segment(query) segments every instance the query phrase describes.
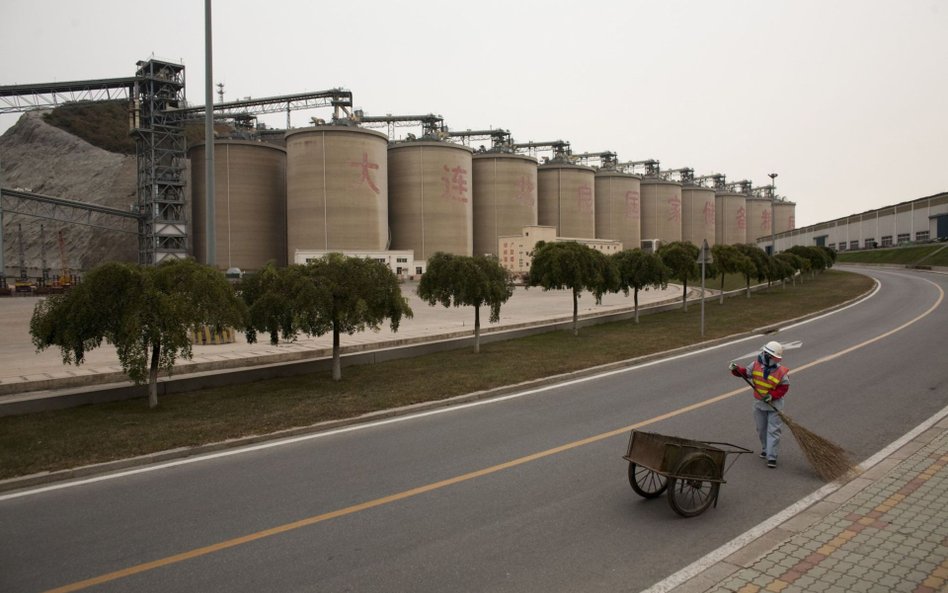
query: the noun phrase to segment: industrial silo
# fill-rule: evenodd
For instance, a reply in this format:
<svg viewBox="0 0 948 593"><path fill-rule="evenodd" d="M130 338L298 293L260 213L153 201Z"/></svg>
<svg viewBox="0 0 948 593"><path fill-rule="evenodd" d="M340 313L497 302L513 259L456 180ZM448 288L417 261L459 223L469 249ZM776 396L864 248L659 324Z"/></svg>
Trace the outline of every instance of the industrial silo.
<svg viewBox="0 0 948 593"><path fill-rule="evenodd" d="M682 240L681 184L654 177L647 177L641 181L641 224L642 240L646 241L658 239L663 244Z"/></svg>
<svg viewBox="0 0 948 593"><path fill-rule="evenodd" d="M777 200L774 206L774 214L776 227L775 231L777 234L795 229L795 203L784 200Z"/></svg>
<svg viewBox="0 0 948 593"><path fill-rule="evenodd" d="M747 196L746 201L747 223L747 232L746 239L748 243L756 243L757 239L761 237L770 237L772 232L771 219L771 202L770 198Z"/></svg>
<svg viewBox="0 0 948 593"><path fill-rule="evenodd" d="M621 241L624 249L639 248L641 240L640 201L641 197L641 178L635 175L622 173L613 169L600 169L595 176L595 204L596 238Z"/></svg>
<svg viewBox="0 0 948 593"><path fill-rule="evenodd" d="M710 247L716 243L716 224L715 193L713 189L706 188L695 185L685 185L682 189L681 205L682 209L682 240L692 243L700 248L706 240Z"/></svg>
<svg viewBox="0 0 948 593"><path fill-rule="evenodd" d="M296 250L386 250L388 242L388 182L387 137L381 133L356 127L326 125L290 131L286 135L287 171L287 250L289 262L293 262Z"/></svg>
<svg viewBox="0 0 948 593"><path fill-rule="evenodd" d="M439 251L455 255L468 256L473 255L473 222L471 176L472 170L472 151L467 147L440 141L407 141L389 146L389 213L392 240L391 250L413 250L415 261L426 261L435 253Z"/></svg>
<svg viewBox="0 0 948 593"><path fill-rule="evenodd" d="M243 270L258 270L271 260L280 265L286 265L286 152L282 148L269 144L239 140L216 140L214 144L215 192L214 204L215 262L207 262L206 153L204 144L195 145L187 151L191 164L192 224L193 252L198 262L207 263L221 269L239 268Z"/></svg>
<svg viewBox="0 0 948 593"><path fill-rule="evenodd" d="M715 194L715 228L716 244L733 245L747 243L746 194L724 191L720 191Z"/></svg>
<svg viewBox="0 0 948 593"><path fill-rule="evenodd" d="M572 238L596 238L595 205L595 170L590 167L580 166L554 160L538 167L538 225L557 227L557 236Z"/></svg>
<svg viewBox="0 0 948 593"><path fill-rule="evenodd" d="M491 254L498 255L498 240L499 236L519 235L525 226L537 226L537 160L531 157L516 154L496 152L484 152L473 155L472 169L473 253L477 255Z"/></svg>

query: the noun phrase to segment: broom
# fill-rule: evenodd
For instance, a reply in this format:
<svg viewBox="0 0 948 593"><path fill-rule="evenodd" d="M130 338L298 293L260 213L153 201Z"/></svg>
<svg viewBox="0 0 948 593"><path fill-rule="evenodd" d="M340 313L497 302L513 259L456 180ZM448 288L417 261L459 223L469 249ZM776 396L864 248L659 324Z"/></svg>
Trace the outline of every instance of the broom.
<svg viewBox="0 0 948 593"><path fill-rule="evenodd" d="M783 422L789 429L811 466L824 481L830 482L843 477L853 475L857 472L857 467L843 447L818 435L794 421L790 417L778 410L770 403L766 402L771 409L777 413ZM754 389L753 385L747 377L741 377Z"/></svg>

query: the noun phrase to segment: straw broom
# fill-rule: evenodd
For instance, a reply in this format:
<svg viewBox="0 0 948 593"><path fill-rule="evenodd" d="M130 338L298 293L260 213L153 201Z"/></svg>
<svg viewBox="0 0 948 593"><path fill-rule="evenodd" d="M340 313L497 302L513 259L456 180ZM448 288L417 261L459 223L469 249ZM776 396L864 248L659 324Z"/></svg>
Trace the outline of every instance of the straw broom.
<svg viewBox="0 0 948 593"><path fill-rule="evenodd" d="M783 422L789 429L811 466L824 481L829 482L857 473L857 467L843 447L827 439L820 436L799 424L767 402L771 409L777 413ZM744 376L745 381L753 388L753 384Z"/></svg>

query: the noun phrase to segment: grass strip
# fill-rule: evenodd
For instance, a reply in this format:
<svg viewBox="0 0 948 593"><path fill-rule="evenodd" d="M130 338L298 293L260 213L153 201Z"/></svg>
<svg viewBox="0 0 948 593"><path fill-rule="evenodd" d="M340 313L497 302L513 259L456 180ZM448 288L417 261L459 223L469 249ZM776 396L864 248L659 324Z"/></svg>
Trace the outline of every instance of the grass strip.
<svg viewBox="0 0 948 593"><path fill-rule="evenodd" d="M576 337L570 331L558 331L483 345L479 355L465 349L370 365L345 367L342 381L332 381L330 372L263 381L162 397L157 409L149 410L143 400L128 400L55 411L0 418L0 479L68 468L309 425L328 420L349 418L375 411L466 394L624 360L726 336L809 314L851 299L872 287L872 280L860 275L831 270L802 283L779 285L754 293L750 299L742 296L727 298L723 304L709 300L705 306L705 337L700 336L700 304L690 302L688 311L676 310L641 317L638 325L631 320L584 327Z"/></svg>

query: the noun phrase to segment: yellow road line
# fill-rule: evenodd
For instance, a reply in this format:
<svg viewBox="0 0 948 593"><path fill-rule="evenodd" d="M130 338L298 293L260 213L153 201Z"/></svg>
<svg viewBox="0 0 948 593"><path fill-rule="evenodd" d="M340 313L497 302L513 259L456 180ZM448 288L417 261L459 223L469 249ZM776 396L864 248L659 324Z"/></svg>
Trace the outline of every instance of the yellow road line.
<svg viewBox="0 0 948 593"><path fill-rule="evenodd" d="M69 584L43 593L69 593L188 560L330 520L378 507L491 474L610 438L717 403L747 391L746 386L666 413L640 422L486 468L327 513L313 516L214 544ZM797 368L794 373L829 361L878 341L912 325L932 313L943 301L944 291L937 285L927 280L938 290L939 296L934 305L915 318L885 333Z"/></svg>

